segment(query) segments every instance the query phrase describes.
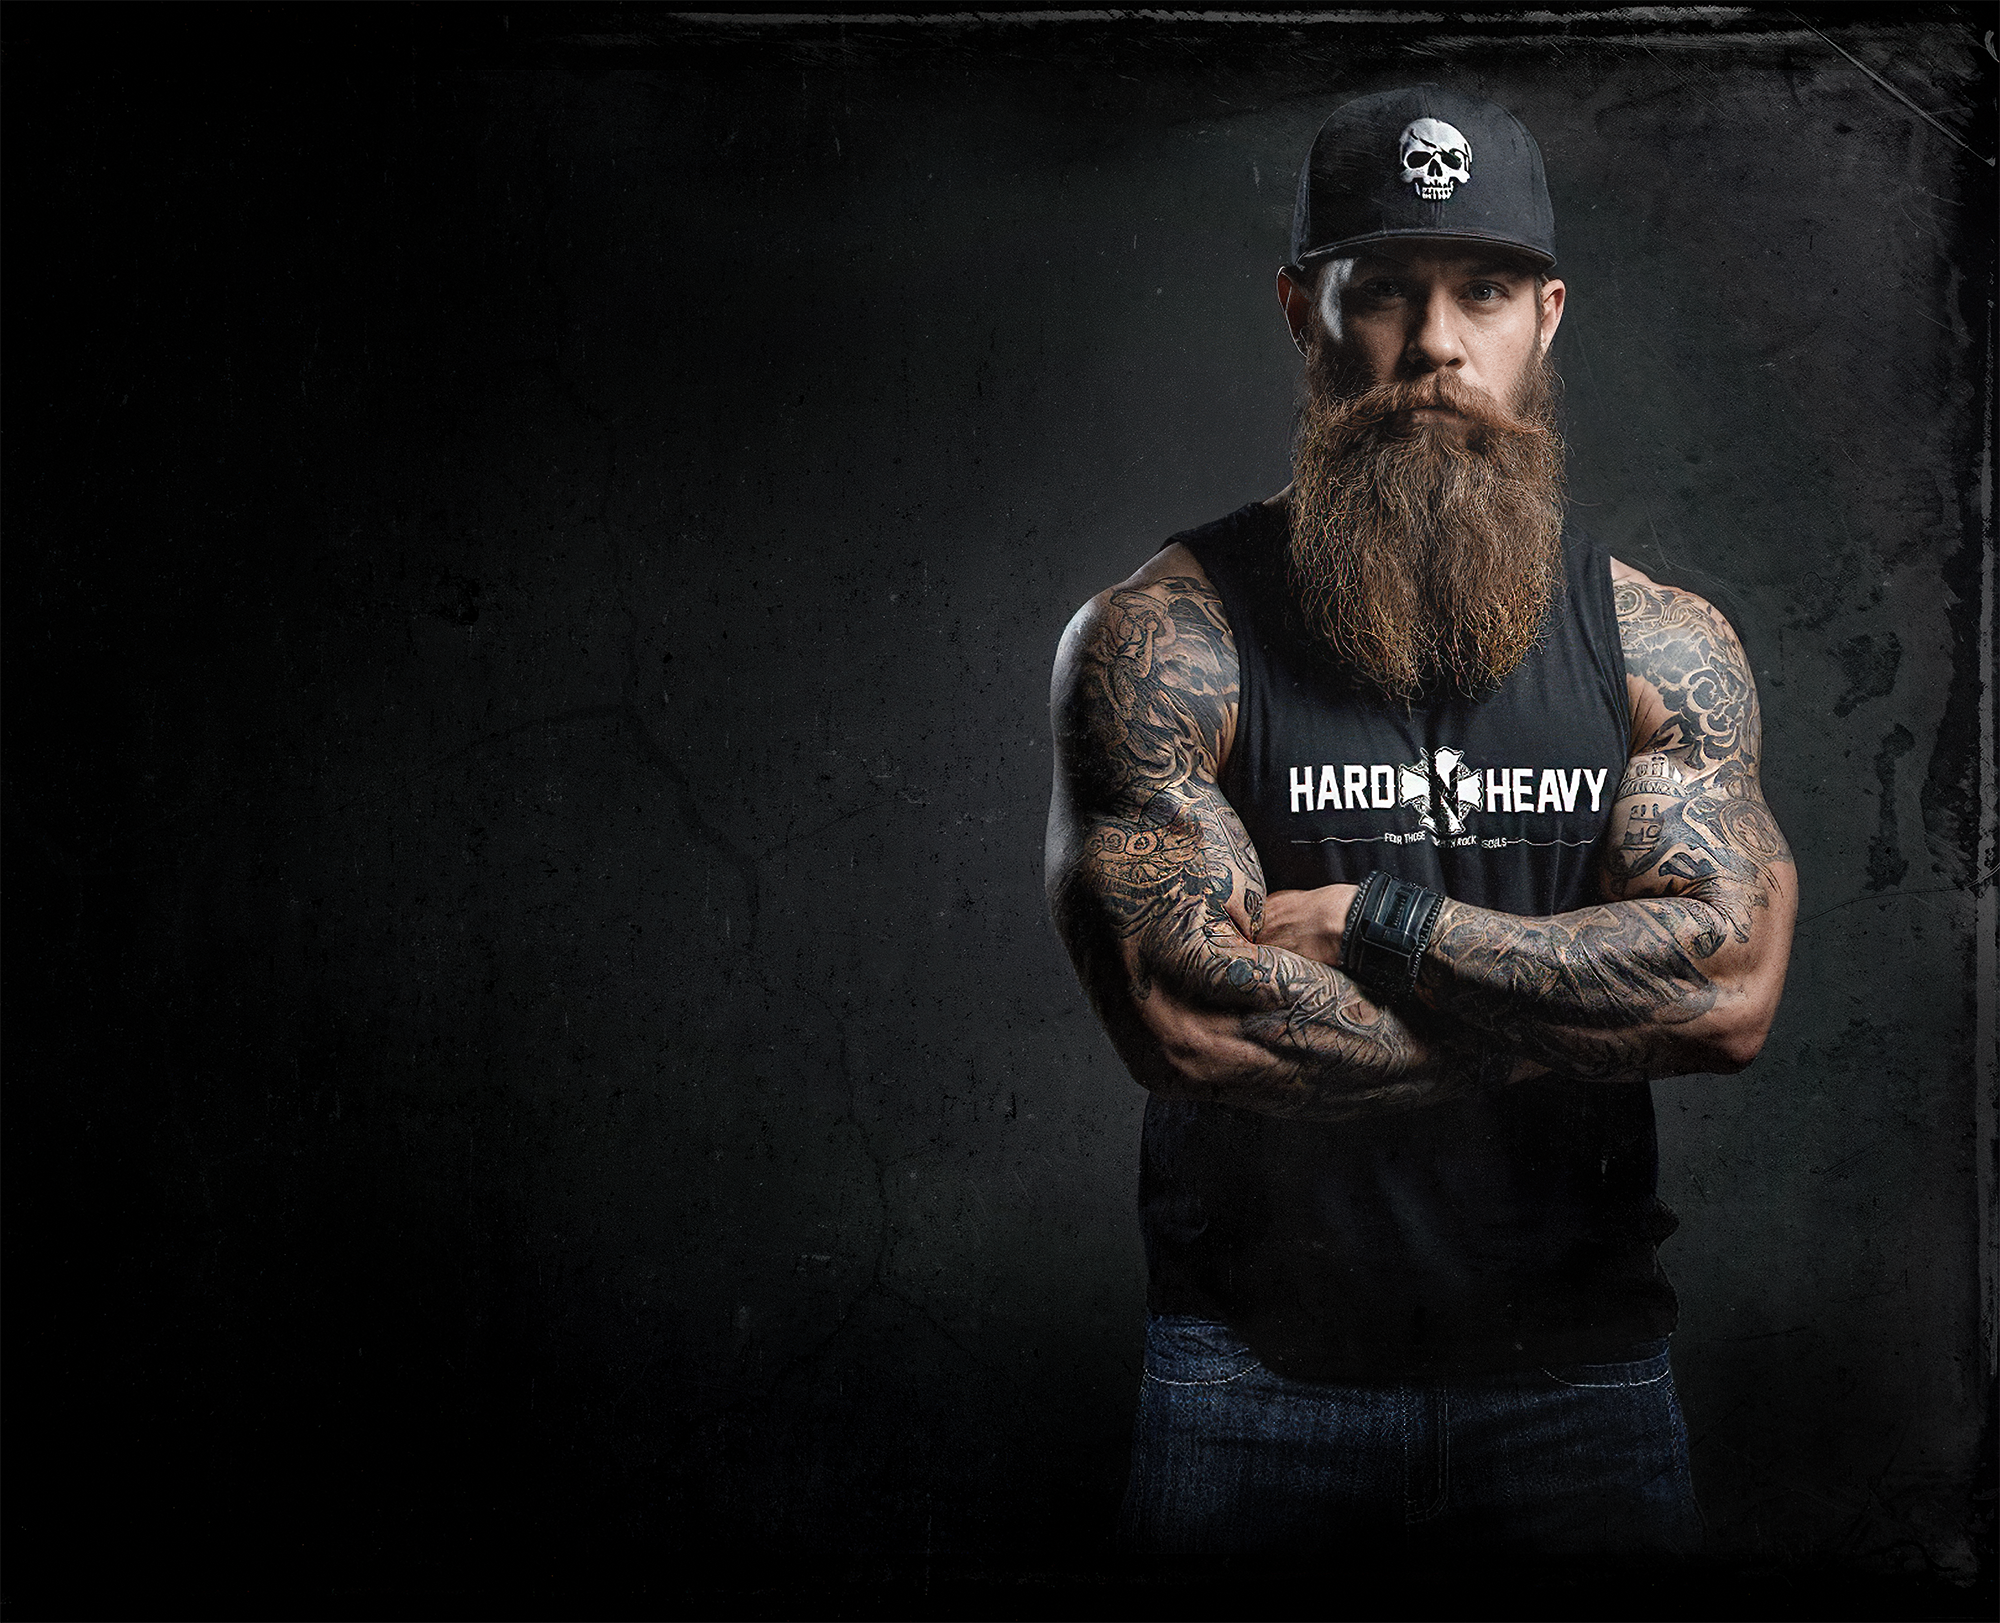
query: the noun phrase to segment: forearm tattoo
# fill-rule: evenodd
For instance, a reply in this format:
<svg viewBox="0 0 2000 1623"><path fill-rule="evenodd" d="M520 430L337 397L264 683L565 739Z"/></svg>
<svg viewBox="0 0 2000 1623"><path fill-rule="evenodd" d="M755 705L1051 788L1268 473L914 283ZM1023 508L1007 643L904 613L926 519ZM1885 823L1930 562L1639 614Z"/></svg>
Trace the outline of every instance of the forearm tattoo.
<svg viewBox="0 0 2000 1623"><path fill-rule="evenodd" d="M1756 692L1741 646L1723 619L1697 597L1648 583L1618 582L1614 596L1629 675L1637 691L1656 693L1665 714L1636 748L1621 781L1599 860L1600 891L1611 904L1547 919L1520 919L1447 903L1418 981L1425 1001L1509 1042L1564 1074L1602 1078L1637 1077L1705 1067L1699 1045L1681 1041L1682 1029L1710 1010L1748 962L1755 932L1790 864L1789 850L1759 790L1760 718Z"/></svg>
<svg viewBox="0 0 2000 1623"><path fill-rule="evenodd" d="M1215 779L1238 694L1235 646L1215 593L1200 577L1177 576L1111 594L1087 617L1058 677L1055 712L1061 776L1051 838L1051 899L1057 923L1098 1012L1135 1075L1146 1083L1267 1113L1334 1120L1430 1102L1476 1086L1483 1067L1479 1052L1449 1032L1419 1034L1405 1018L1376 1006L1342 973L1287 951L1255 944L1266 889L1257 852Z"/></svg>

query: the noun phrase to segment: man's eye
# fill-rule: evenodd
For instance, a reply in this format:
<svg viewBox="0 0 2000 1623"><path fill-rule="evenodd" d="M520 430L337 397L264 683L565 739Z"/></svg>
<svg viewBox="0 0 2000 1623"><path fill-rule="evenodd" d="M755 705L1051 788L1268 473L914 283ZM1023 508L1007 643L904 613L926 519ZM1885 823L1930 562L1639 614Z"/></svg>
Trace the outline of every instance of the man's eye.
<svg viewBox="0 0 2000 1623"><path fill-rule="evenodd" d="M1504 290L1495 284L1485 283L1477 283L1469 291L1469 296L1476 302L1491 302L1504 296Z"/></svg>
<svg viewBox="0 0 2000 1623"><path fill-rule="evenodd" d="M1384 300L1399 296L1402 290L1400 284L1384 279L1377 279L1365 284L1363 291L1365 295L1373 299Z"/></svg>

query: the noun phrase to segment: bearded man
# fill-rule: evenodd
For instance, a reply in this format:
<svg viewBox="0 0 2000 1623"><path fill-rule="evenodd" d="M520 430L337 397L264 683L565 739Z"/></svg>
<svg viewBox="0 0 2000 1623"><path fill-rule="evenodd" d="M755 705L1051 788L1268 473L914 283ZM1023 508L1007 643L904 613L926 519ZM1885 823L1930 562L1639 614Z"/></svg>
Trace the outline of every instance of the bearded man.
<svg viewBox="0 0 2000 1623"><path fill-rule="evenodd" d="M1700 1531L1667 1349L1677 1307L1656 1252L1677 1221L1657 1197L1652 1077L1740 1071L1760 1050L1782 987L1795 908L1796 870L1759 789L1757 695L1736 634L1701 597L1653 581L1566 529L1550 347L1565 309L1541 156L1528 132L1499 106L1427 86L1351 100L1322 127L1304 169L1279 299L1308 365L1291 487L1172 541L1134 576L1080 610L1059 651L1052 698L1059 758L1047 853L1051 904L1080 976L1147 1103L1140 1193L1151 1315L1124 1535L1138 1549L1185 1552L1399 1550L1425 1540L1548 1555L1689 1553Z"/></svg>

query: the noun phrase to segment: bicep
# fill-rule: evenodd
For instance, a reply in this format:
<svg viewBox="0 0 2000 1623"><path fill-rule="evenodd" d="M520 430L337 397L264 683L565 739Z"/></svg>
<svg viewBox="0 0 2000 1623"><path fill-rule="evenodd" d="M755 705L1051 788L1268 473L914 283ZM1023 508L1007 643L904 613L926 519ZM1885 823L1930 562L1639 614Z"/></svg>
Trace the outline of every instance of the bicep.
<svg viewBox="0 0 2000 1623"><path fill-rule="evenodd" d="M1142 994L1162 975L1179 984L1217 952L1247 951L1261 920L1264 887L1256 853L1217 780L1236 701L1236 656L1215 594L1198 575L1170 575L1104 594L1081 613L1064 638L1052 699L1058 778L1050 825L1050 890L1059 925L1086 975L1101 983L1111 958Z"/></svg>
<svg viewBox="0 0 2000 1623"><path fill-rule="evenodd" d="M1683 758L1654 751L1627 764L1599 854L1599 881L1605 899L1615 901L1671 896L1693 897L1720 906L1738 940L1748 940L1752 911L1769 904L1776 892L1788 890L1789 852L1754 781L1720 782L1718 774L1690 772Z"/></svg>
<svg viewBox="0 0 2000 1623"><path fill-rule="evenodd" d="M1793 887L1790 853L1762 793L1760 781L1761 721L1755 681L1740 642L1725 618L1701 598L1640 579L1618 582L1616 596L1634 708L1634 753L1623 774L1599 855L1600 882L1608 900L1687 895L1717 904L1733 938L1747 943L1758 912L1775 908L1789 921Z"/></svg>

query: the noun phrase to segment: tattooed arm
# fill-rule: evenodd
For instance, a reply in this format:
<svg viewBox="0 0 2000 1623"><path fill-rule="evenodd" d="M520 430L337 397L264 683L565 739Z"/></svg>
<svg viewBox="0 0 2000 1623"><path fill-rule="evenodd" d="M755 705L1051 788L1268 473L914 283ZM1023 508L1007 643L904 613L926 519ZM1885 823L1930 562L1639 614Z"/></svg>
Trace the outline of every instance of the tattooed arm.
<svg viewBox="0 0 2000 1623"><path fill-rule="evenodd" d="M1221 605L1191 553L1174 546L1126 583L1087 604L1068 628L1058 655L1051 698L1058 770L1048 829L1047 872L1051 909L1086 989L1134 1078L1155 1091L1286 1116L1327 1120L1412 1106L1456 1095L1509 1061L1479 1058L1495 1048L1439 1018L1418 1031L1407 1017L1377 1007L1337 969L1256 940L1266 893L1258 856L1217 781L1236 721L1238 664Z"/></svg>
<svg viewBox="0 0 2000 1623"><path fill-rule="evenodd" d="M1614 562L1614 592L1633 714L1633 746L1598 862L1603 904L1547 919L1519 918L1446 901L1419 973L1420 998L1565 1075L1608 1079L1739 1070L1758 1054L1774 1016L1786 971L1796 905L1796 869L1759 787L1760 719L1755 688L1742 648L1725 619L1705 601Z"/></svg>

